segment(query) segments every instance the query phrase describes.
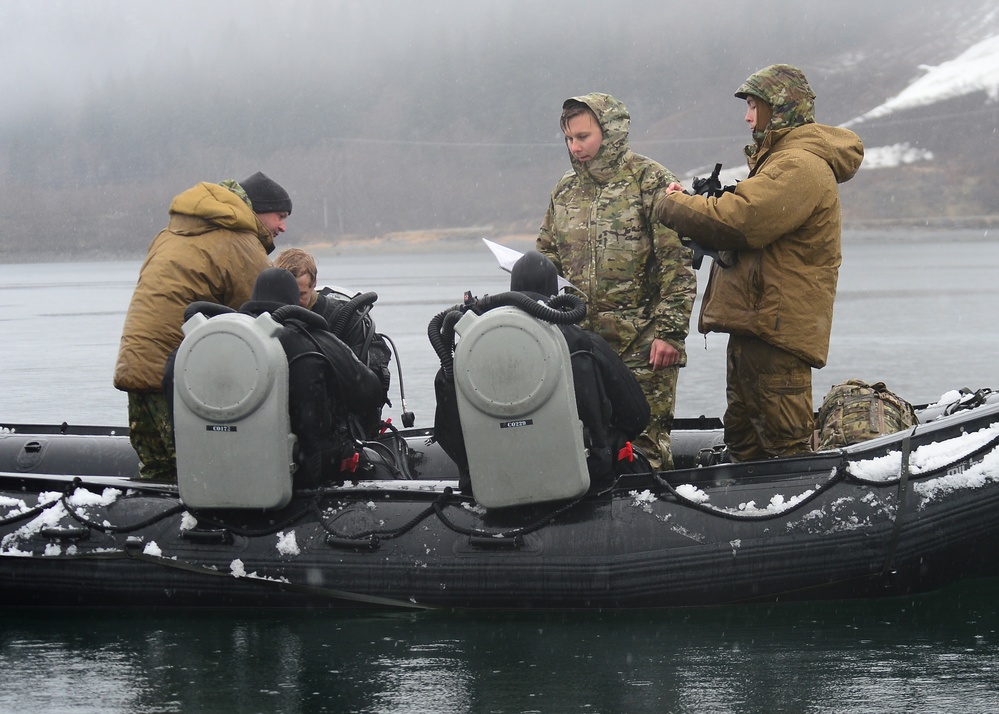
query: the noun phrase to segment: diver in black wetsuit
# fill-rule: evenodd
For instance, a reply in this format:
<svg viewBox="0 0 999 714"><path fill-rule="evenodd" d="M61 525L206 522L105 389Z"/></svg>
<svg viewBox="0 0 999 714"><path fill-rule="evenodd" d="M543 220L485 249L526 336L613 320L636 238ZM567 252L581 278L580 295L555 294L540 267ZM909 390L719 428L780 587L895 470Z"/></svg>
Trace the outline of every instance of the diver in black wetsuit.
<svg viewBox="0 0 999 714"><path fill-rule="evenodd" d="M269 268L260 273L254 285L251 300L242 305L239 312L255 317L267 311L283 328L277 336L287 356L289 385L288 404L291 429L298 439L294 455L297 466L294 481L296 488L314 488L328 481L342 481L350 478L358 464L359 450L357 439L364 437L357 423L368 419L381 408L383 396L382 380L369 368L360 362L351 349L329 331L326 321L320 316L298 305L298 285L293 275L283 268ZM173 415L173 397L175 352L168 361L164 376L164 389ZM232 309L210 303L195 303L187 310L203 313L210 317Z"/></svg>
<svg viewBox="0 0 999 714"><path fill-rule="evenodd" d="M583 425L585 444L588 450L587 464L592 484L596 486L604 485L617 473L629 470L632 448L630 442L646 428L650 415L649 406L639 384L631 371L603 338L574 324L558 324L558 328L565 338L569 348L578 415ZM545 302L557 293L557 270L549 258L533 250L524 254L512 267L510 289Z"/></svg>
<svg viewBox="0 0 999 714"><path fill-rule="evenodd" d="M610 483L617 474L632 472L646 472L651 470L647 460L630 442L645 429L650 417L649 406L639 384L631 371L607 343L597 335L567 321L563 323L553 321L563 334L570 353L575 399L578 416L583 426L583 439L587 452L587 468L592 488L600 488ZM442 336L435 346L443 360L435 379L436 409L433 437L458 467L460 490L467 493L471 488L468 460L458 407L454 381L444 363L450 354L449 338L444 338L441 329L455 313L453 309L436 316L430 326L431 342L435 343L434 335ZM529 303L516 306L529 312L531 299L546 303L542 310L550 310L549 302L557 291L557 272L551 261L540 253L530 251L519 259L512 269L511 292ZM516 304L500 294L501 304Z"/></svg>
<svg viewBox="0 0 999 714"><path fill-rule="evenodd" d="M324 481L348 479L356 467L358 451L350 421L366 417L381 406L383 393L381 382L372 370L360 362L350 348L328 331L326 322L314 313L298 306L298 287L294 276L288 270L273 268L262 272L256 281L251 299L240 308L240 312L256 316L266 311L285 327L277 337L285 350L289 364L289 408L292 430L298 438L295 462L300 466L295 476L296 487L315 487Z"/></svg>
<svg viewBox="0 0 999 714"><path fill-rule="evenodd" d="M389 363L392 358L391 340L377 331L371 315L372 307L378 296L373 292L359 293L350 295L330 287L317 290L318 269L314 256L300 248L290 248L281 252L275 260L275 266L289 270L296 279L299 290L299 305L321 315L328 323L330 331L351 348L360 361L373 370L383 382L383 404L391 406L389 391L391 384ZM383 427L380 410L362 424L367 438L374 438ZM412 426L411 420L408 424L404 406L403 422L405 426ZM400 372L400 391L402 386Z"/></svg>

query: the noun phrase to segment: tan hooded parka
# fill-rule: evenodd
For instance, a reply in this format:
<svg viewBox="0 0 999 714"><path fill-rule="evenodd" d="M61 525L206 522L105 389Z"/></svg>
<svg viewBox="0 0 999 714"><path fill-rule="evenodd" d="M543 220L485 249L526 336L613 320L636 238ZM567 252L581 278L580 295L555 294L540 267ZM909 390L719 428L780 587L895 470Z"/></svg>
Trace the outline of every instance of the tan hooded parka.
<svg viewBox="0 0 999 714"><path fill-rule="evenodd" d="M184 309L193 301L211 301L237 309L250 298L254 282L259 273L271 265L267 255L274 250L273 238L250 207L232 191L218 184L202 182L178 195L170 204L170 223L153 241L140 271L138 282L126 315L114 377L114 386L120 390L134 392L159 392L162 388L163 370L169 354L181 344Z"/></svg>
<svg viewBox="0 0 999 714"><path fill-rule="evenodd" d="M750 175L730 192L718 197L692 196L679 192L657 198L655 212L661 222L708 248L739 253L735 266L725 268L713 263L699 318L699 332L718 332L755 336L800 358L816 369L825 365L828 354L834 302L841 259L841 211L837 184L853 178L863 160L863 144L853 131L814 123L811 91L798 93L795 84L777 87L765 77L753 86L754 74L735 96L754 95L768 101L774 114L760 144L748 147Z"/></svg>

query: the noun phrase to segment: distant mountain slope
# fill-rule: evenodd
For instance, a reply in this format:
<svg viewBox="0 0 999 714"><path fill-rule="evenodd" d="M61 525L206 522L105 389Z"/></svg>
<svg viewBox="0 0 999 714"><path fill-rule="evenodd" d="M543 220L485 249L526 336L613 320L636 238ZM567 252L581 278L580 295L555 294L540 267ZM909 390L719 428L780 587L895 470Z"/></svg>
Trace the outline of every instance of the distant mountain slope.
<svg viewBox="0 0 999 714"><path fill-rule="evenodd" d="M815 90L818 121L849 126L863 138L868 155L859 175L841 188L847 224L994 223L999 207L999 0L790 2L786 0L734 0L721 11L705 14L703 6L621 0L612 9L582 0L466 2L437 0L430 8L404 3L296 1L283 13L264 13L267 3L243 0L244 11L188 37L165 19L151 24L140 5L97 1L41 17L29 33L0 51L8 83L27 75L15 67L53 68L70 77L77 64L33 59L51 25L83 47L89 22L101 20L100 43L114 43L118 15L128 20L129 51L118 48L114 63L75 85L77 104L33 88L46 101L32 105L25 96L0 117L0 215L7 217L0 259L40 252L74 255L141 255L164 222L170 197L197 181L239 178L262 168L287 186L296 203L286 242L329 242L412 230L535 233L554 184L569 166L557 122L562 99L589 91L609 91L625 101L632 113L632 147L683 175L704 175L718 161L736 177L745 163L740 148L750 139L734 89L751 71L778 61L802 66ZM229 37L255 41L252 52L226 43ZM220 13L217 5L205 9L205 19Z"/></svg>
<svg viewBox="0 0 999 714"><path fill-rule="evenodd" d="M921 64L912 68L913 78L895 94L840 125L858 131L865 140L865 158L860 175L844 189L850 198L846 216L854 221L995 224L999 217L999 193L993 189L999 174L999 33L983 38L964 50L953 48L954 56L936 64ZM723 177L726 183L745 177L744 167L730 169ZM986 13L985 19L992 22L998 13Z"/></svg>

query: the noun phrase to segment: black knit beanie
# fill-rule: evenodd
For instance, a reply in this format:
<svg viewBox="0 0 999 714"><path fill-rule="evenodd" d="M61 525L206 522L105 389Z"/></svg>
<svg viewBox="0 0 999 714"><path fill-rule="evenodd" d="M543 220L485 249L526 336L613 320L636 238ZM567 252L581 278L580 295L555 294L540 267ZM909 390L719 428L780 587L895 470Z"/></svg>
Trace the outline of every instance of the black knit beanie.
<svg viewBox="0 0 999 714"><path fill-rule="evenodd" d="M276 212L285 212L290 215L292 211L292 203L288 192L280 185L262 172L258 172L240 182L240 186L243 188L251 202L253 211L258 214Z"/></svg>
<svg viewBox="0 0 999 714"><path fill-rule="evenodd" d="M550 259L536 251L530 250L517 260L512 269L510 287L511 291L524 292L533 292L549 297L558 294L558 272Z"/></svg>
<svg viewBox="0 0 999 714"><path fill-rule="evenodd" d="M258 314L265 311L272 312L285 305L299 305L299 289L297 281L291 272L282 268L268 268L261 272L255 281L250 301L244 304L240 310L252 314Z"/></svg>

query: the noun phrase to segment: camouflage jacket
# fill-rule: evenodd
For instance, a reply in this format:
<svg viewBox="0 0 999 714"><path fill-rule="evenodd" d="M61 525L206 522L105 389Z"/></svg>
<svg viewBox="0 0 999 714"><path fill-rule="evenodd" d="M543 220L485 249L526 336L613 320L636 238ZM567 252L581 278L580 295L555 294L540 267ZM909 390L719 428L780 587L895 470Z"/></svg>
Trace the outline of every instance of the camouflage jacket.
<svg viewBox="0 0 999 714"><path fill-rule="evenodd" d="M192 302L203 300L222 304L237 309L250 298L257 275L271 264L267 256L274 248L272 236L245 202L231 190L218 184L203 182L179 194L171 203L169 224L153 241L140 271L137 285L126 314L114 376L114 386L122 391L153 392L162 389L163 370L169 354L181 344L184 309Z"/></svg>
<svg viewBox="0 0 999 714"><path fill-rule="evenodd" d="M699 318L699 331L752 335L797 356L818 369L826 364L841 255L841 213L837 184L853 178L863 159L863 144L853 131L810 122L810 92L805 84L797 97L764 85L775 114L755 151L749 151L750 176L719 197L691 196L679 192L657 198L655 213L661 221L710 249L738 252L738 261L727 269L713 263Z"/></svg>
<svg viewBox="0 0 999 714"><path fill-rule="evenodd" d="M623 104L607 94L593 94L573 98L586 104L598 118L603 134L602 146L594 158L583 165L569 153L573 169L564 175L555 188L537 240L537 250L550 258L566 279L587 299L588 314L583 325L608 341L619 354L647 352L654 338L663 339L680 351L680 364L686 364L684 344L696 291L696 276L690 266L691 252L682 246L676 233L654 222L652 198L676 177L659 164L628 149L629 113Z"/></svg>

